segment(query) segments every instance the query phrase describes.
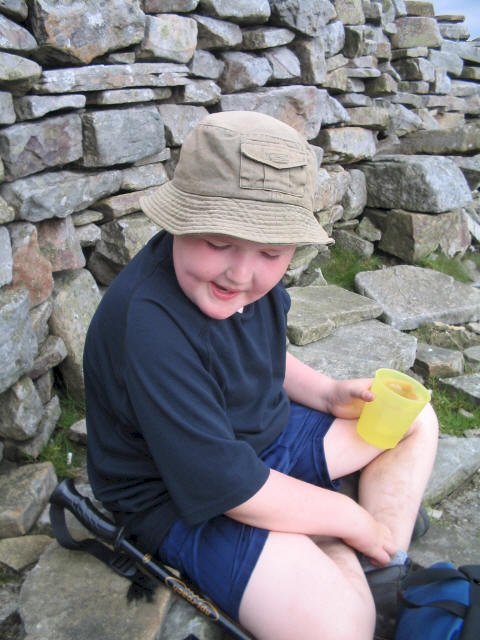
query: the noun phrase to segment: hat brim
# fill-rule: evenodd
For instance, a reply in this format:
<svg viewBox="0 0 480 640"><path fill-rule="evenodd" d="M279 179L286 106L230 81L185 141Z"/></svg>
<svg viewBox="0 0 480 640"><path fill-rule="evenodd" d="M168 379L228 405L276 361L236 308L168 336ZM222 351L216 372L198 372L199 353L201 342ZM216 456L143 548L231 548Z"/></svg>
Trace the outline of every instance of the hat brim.
<svg viewBox="0 0 480 640"><path fill-rule="evenodd" d="M174 235L209 234L220 234L266 244L304 245L309 244L330 244L334 242L316 220L311 212L302 207L283 203L265 202L256 200L206 196L182 192L171 181L157 188L154 192L140 198L140 205L144 213L155 223Z"/></svg>

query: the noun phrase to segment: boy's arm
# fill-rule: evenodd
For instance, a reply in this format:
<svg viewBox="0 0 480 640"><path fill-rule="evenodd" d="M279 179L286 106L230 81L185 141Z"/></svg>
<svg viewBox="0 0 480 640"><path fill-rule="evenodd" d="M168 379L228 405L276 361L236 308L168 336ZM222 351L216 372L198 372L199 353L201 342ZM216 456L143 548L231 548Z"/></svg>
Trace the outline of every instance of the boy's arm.
<svg viewBox="0 0 480 640"><path fill-rule="evenodd" d="M335 380L315 370L302 362L287 351L286 360L286 371L284 383L284 388L291 400L308 407L342 418L353 419L358 418L364 403L373 400L374 396L370 391L371 379Z"/></svg>
<svg viewBox="0 0 480 640"><path fill-rule="evenodd" d="M389 562L390 558L397 550L393 544L390 530L384 525L376 520L362 507L345 495L315 486L271 469L269 477L261 489L248 500L225 513L230 517L243 523L273 531L300 533L311 535L324 535L342 539L345 543L364 554L378 564L383 565Z"/></svg>

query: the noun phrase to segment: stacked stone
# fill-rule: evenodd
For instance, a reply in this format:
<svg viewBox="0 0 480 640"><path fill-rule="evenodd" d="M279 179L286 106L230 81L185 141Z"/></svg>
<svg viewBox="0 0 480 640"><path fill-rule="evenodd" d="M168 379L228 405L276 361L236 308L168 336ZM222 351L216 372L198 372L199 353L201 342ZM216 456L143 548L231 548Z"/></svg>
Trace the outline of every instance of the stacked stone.
<svg viewBox="0 0 480 640"><path fill-rule="evenodd" d="M185 135L210 111L245 109L267 113L292 125L308 139L317 153L319 165L316 207L318 218L339 243L367 255L377 247L410 263L439 248L450 256L464 253L480 230L477 201L472 196L479 184L480 43L466 41L469 32L461 16L435 16L432 3L397 0L113 0L64 2L53 0L0 0L0 354L0 458L36 457L58 421L59 405L54 389L54 371L59 373L72 393L82 396L81 358L85 333L102 291L157 229L139 210L139 196L171 178ZM319 249L309 247L298 252L286 278L288 285L322 283L321 272L311 267Z"/></svg>

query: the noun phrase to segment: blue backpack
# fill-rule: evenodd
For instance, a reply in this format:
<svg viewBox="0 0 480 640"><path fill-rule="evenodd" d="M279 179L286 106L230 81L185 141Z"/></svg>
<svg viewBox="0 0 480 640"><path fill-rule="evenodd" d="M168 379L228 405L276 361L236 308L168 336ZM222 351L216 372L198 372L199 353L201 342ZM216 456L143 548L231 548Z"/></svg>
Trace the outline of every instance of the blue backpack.
<svg viewBox="0 0 480 640"><path fill-rule="evenodd" d="M449 563L439 562L426 569L412 572L407 578L400 596L400 605L394 640L480 640L480 565L464 565L457 569Z"/></svg>

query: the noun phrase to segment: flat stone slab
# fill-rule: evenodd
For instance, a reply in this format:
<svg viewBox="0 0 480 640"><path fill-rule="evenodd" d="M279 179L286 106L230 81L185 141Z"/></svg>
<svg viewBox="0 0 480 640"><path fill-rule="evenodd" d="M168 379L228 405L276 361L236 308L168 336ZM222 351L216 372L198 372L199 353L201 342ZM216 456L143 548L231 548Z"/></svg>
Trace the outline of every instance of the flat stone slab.
<svg viewBox="0 0 480 640"><path fill-rule="evenodd" d="M33 570L28 574L20 593L20 613L28 638L56 640L89 640L96 637L105 640L158 640L161 626L172 596L163 586L158 587L153 604L143 600L126 603L126 594L130 583L88 553L72 551L62 548L55 542L48 547Z"/></svg>
<svg viewBox="0 0 480 640"><path fill-rule="evenodd" d="M424 496L424 503L434 505L444 498L469 479L480 467L480 438L468 438L451 436L440 438L437 455L433 471Z"/></svg>
<svg viewBox="0 0 480 640"><path fill-rule="evenodd" d="M379 270L360 272L355 276L355 287L358 292L373 299L383 307L382 320L400 330L411 330L423 325L438 321L453 324L462 324L477 320L480 315L480 292L471 286L458 282L448 275L428 269L407 265L400 265Z"/></svg>
<svg viewBox="0 0 480 640"><path fill-rule="evenodd" d="M415 359L417 340L413 337L397 330L375 319L337 328L332 334L323 339L305 346L290 345L288 349L294 356L319 371L337 379L346 379L358 377L372 377L378 368L385 367L406 371L412 366Z"/></svg>
<svg viewBox="0 0 480 640"><path fill-rule="evenodd" d="M451 562L455 566L460 566L464 564L477 564L480 556L480 510L474 506L478 505L480 491L480 472L477 471L470 480L464 483L455 491L434 507L438 511L439 519L430 518L430 527L425 536L413 542L409 550L409 554L413 561L423 566L428 566L440 560ZM459 437L460 441L465 439Z"/></svg>
<svg viewBox="0 0 480 640"><path fill-rule="evenodd" d="M288 317L288 336L291 342L297 345L302 345L313 342L331 333L337 327L378 317L382 312L382 307L370 299L333 285L321 286L292 287L288 289L292 302Z"/></svg>
<svg viewBox="0 0 480 640"><path fill-rule="evenodd" d="M480 373L476 373L472 374L468 374L460 376L446 378L442 378L441 381L442 385L462 392L469 398L477 403L480 403Z"/></svg>

